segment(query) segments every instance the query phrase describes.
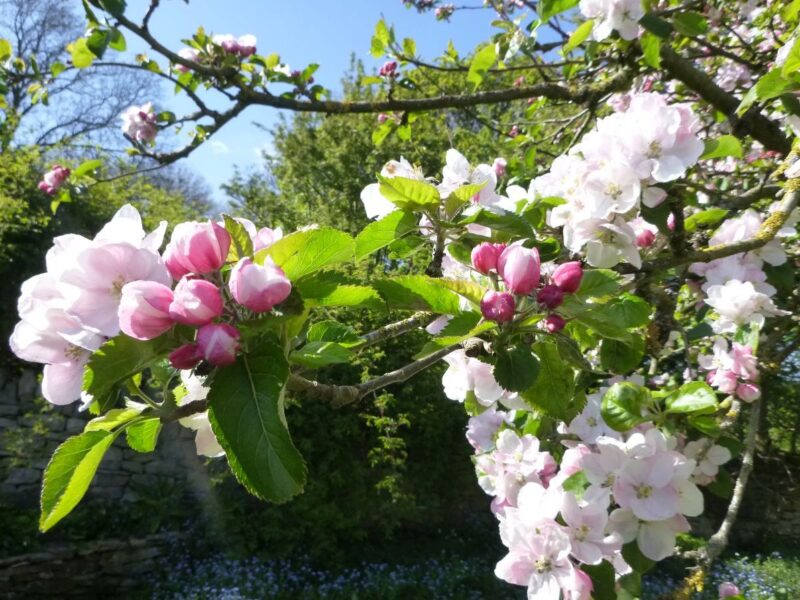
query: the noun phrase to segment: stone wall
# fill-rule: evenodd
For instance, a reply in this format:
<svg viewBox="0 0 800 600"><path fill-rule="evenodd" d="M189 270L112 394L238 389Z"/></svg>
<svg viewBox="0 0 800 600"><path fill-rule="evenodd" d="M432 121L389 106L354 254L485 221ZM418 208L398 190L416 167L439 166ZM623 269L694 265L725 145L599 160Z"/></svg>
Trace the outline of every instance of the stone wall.
<svg viewBox="0 0 800 600"><path fill-rule="evenodd" d="M78 411L78 403L63 407L49 406L39 398L38 371L28 369L20 370L0 367L0 504L10 504L18 506L37 506L43 470L56 447L68 437L81 432L90 415ZM161 433L156 451L144 455L128 448L124 436L120 436L106 454L86 497L123 501L136 498L136 489L167 483L185 488L185 480L204 467L196 454L192 431L174 423L166 425Z"/></svg>
<svg viewBox="0 0 800 600"><path fill-rule="evenodd" d="M0 596L7 599L56 598L128 598L145 597L142 581L169 563L169 558L178 541L174 534L162 534L126 540L104 540L48 549L47 551L26 554L0 560Z"/></svg>

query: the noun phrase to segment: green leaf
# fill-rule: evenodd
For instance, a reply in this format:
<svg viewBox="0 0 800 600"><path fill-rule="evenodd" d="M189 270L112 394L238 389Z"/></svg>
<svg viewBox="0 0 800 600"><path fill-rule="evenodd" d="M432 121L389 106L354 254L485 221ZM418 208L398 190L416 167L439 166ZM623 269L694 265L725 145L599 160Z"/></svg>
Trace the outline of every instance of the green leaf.
<svg viewBox="0 0 800 600"><path fill-rule="evenodd" d="M637 368L640 364L644 356L645 345L643 336L632 336L630 343L612 339L602 339L600 347L600 354L601 364L603 368L617 374L624 374Z"/></svg>
<svg viewBox="0 0 800 600"><path fill-rule="evenodd" d="M86 38L80 38L73 43L67 46L67 50L70 52L72 64L77 68L81 69L89 67L97 57L88 47Z"/></svg>
<svg viewBox="0 0 800 600"><path fill-rule="evenodd" d="M477 282L460 279L437 278L433 281L438 285L453 291L478 307L486 292L485 288Z"/></svg>
<svg viewBox="0 0 800 600"><path fill-rule="evenodd" d="M226 214L223 214L224 227L230 235L232 241L227 258L228 262L235 262L243 258L251 256L254 253L252 239L243 224Z"/></svg>
<svg viewBox="0 0 800 600"><path fill-rule="evenodd" d="M716 158L722 158L731 156L737 158L743 158L743 150L740 141L734 135L724 135L715 139L706 140L704 154L701 156L701 160Z"/></svg>
<svg viewBox="0 0 800 600"><path fill-rule="evenodd" d="M98 58L102 58L110 42L111 36L109 30L95 29L91 33L87 39L86 37L86 47Z"/></svg>
<svg viewBox="0 0 800 600"><path fill-rule="evenodd" d="M379 220L369 224L355 237L355 260L359 261L376 251L388 246L393 242L418 229L417 219L413 213L397 210Z"/></svg>
<svg viewBox="0 0 800 600"><path fill-rule="evenodd" d="M266 256L271 256L276 265L280 267L293 284L298 280L326 267L353 260L355 248L355 243L352 237L345 233L328 227L295 232L286 236L264 249L255 254L255 263L263 264Z"/></svg>
<svg viewBox="0 0 800 600"><path fill-rule="evenodd" d="M113 16L118 17L123 15L126 8L126 0L98 0L103 9Z"/></svg>
<svg viewBox="0 0 800 600"><path fill-rule="evenodd" d="M475 53L471 61L467 77L467 81L473 84L474 88L478 88L481 84L487 72L495 63L497 59L497 52L494 44L490 43Z"/></svg>
<svg viewBox="0 0 800 600"><path fill-rule="evenodd" d="M332 364L347 363L352 356L352 352L340 344L335 342L327 341L311 341L299 349L292 352L289 356L290 362L312 368L317 368Z"/></svg>
<svg viewBox="0 0 800 600"><path fill-rule="evenodd" d="M125 37L119 29L113 28L111 31L111 35L109 43L109 47L115 51L124 52L127 48Z"/></svg>
<svg viewBox="0 0 800 600"><path fill-rule="evenodd" d="M734 482L727 470L724 468L720 468L715 479L709 484L705 486L708 491L717 496L725 500L729 500L733 496Z"/></svg>
<svg viewBox="0 0 800 600"><path fill-rule="evenodd" d="M414 58L416 55L416 43L414 39L410 38L404 38L403 43L403 51L406 57L410 58Z"/></svg>
<svg viewBox="0 0 800 600"><path fill-rule="evenodd" d="M352 284L338 273L316 273L293 285L300 294L307 307L320 306L343 306L367 308L374 310L381 310L386 308L384 302L376 290L371 287Z"/></svg>
<svg viewBox="0 0 800 600"><path fill-rule="evenodd" d="M527 403L554 418L569 421L574 411L571 403L575 390L575 380L573 368L561 358L556 345L552 340L543 340L534 344L532 348L540 363L539 375L533 385L520 394Z"/></svg>
<svg viewBox="0 0 800 600"><path fill-rule="evenodd" d="M550 18L568 10L578 5L579 0L540 0L538 10L539 19L543 22L549 20Z"/></svg>
<svg viewBox="0 0 800 600"><path fill-rule="evenodd" d="M4 62L13 55L13 48L10 42L6 39L0 39L0 62Z"/></svg>
<svg viewBox="0 0 800 600"><path fill-rule="evenodd" d="M564 491L571 493L579 500L582 498L586 489L590 484L584 471L581 470L574 473L564 480L562 487Z"/></svg>
<svg viewBox="0 0 800 600"><path fill-rule="evenodd" d="M620 382L613 385L605 394L602 400L601 413L604 420L611 428L617 431L624 432L645 421L642 415L642 410L649 402L650 394L648 389L629 382Z"/></svg>
<svg viewBox="0 0 800 600"><path fill-rule="evenodd" d="M709 24L705 17L699 13L691 11L683 11L676 14L672 21L676 30L682 34L691 37L701 36L709 31Z"/></svg>
<svg viewBox="0 0 800 600"><path fill-rule="evenodd" d="M446 336L436 337L430 340L414 357L415 360L423 358L444 348L461 343L472 337L476 337L495 328L496 324L493 322L484 321L478 325L471 331L467 334L461 335Z"/></svg>
<svg viewBox="0 0 800 600"><path fill-rule="evenodd" d="M581 281L580 286L575 295L580 299L585 300L591 298L601 298L616 295L619 291L621 286L620 277L616 272L606 269L594 269L584 271Z"/></svg>
<svg viewBox="0 0 800 600"><path fill-rule="evenodd" d="M65 71L67 67L64 63L56 61L51 65L50 70L52 77L55 78Z"/></svg>
<svg viewBox="0 0 800 600"><path fill-rule="evenodd" d="M476 327L482 317L480 313L476 312L463 312L452 317L438 335L445 337L450 336L455 336L466 335Z"/></svg>
<svg viewBox="0 0 800 600"><path fill-rule="evenodd" d="M656 563L652 560L643 555L636 542L634 541L623 545L622 555L626 562L638 573L645 573L654 567Z"/></svg>
<svg viewBox="0 0 800 600"><path fill-rule="evenodd" d="M661 48L662 38L650 32L645 32L640 39L640 43L642 50L645 64L653 68L658 69L661 67Z"/></svg>
<svg viewBox="0 0 800 600"><path fill-rule="evenodd" d="M126 440L130 448L137 452L144 453L153 452L157 444L158 436L162 427L161 421L157 416L140 421L129 426L125 430L126 436Z"/></svg>
<svg viewBox="0 0 800 600"><path fill-rule="evenodd" d="M773 69L759 79L755 86L755 91L757 99L761 101L765 101L775 98L796 88L796 84L792 81L783 77L780 69Z"/></svg>
<svg viewBox="0 0 800 600"><path fill-rule="evenodd" d="M400 177L384 177L378 174L378 179L380 183L380 193L387 199L402 209L414 211L439 206L441 199L438 189L433 185L424 181Z"/></svg>
<svg viewBox="0 0 800 600"><path fill-rule="evenodd" d="M145 407L144 405L138 405L121 409L112 409L103 415L89 421L85 426L84 431L95 431L99 430L106 431L110 431L130 421L139 415Z"/></svg>
<svg viewBox="0 0 800 600"><path fill-rule="evenodd" d="M45 470L41 498L41 511L39 527L42 532L49 530L75 508L85 494L106 451L115 439L115 435L105 431L89 431L68 439L57 448Z"/></svg>
<svg viewBox="0 0 800 600"><path fill-rule="evenodd" d="M388 27L383 19L380 19L376 24L375 30L371 42L370 54L375 58L380 58L386 53L387 47L391 42L393 36L391 31Z"/></svg>
<svg viewBox="0 0 800 600"><path fill-rule="evenodd" d="M647 14L640 19L639 24L647 30L653 33L663 39L668 39L673 30L673 26L668 22L652 14Z"/></svg>
<svg viewBox="0 0 800 600"><path fill-rule="evenodd" d="M418 275L408 275L389 279L375 280L373 285L390 307L397 309L426 310L441 314L454 314L460 312L460 304L458 294L442 286L440 281L426 276Z"/></svg>
<svg viewBox="0 0 800 600"><path fill-rule="evenodd" d="M615 570L612 564L604 559L599 565L582 565L581 569L591 578L592 584L591 600L618 600L617 596L616 587Z"/></svg>
<svg viewBox="0 0 800 600"><path fill-rule="evenodd" d="M514 236L528 238L533 237L533 231L530 223L523 218L513 213L505 211L499 214L483 209L457 222L460 225L475 224L482 225L496 231L513 234Z"/></svg>
<svg viewBox="0 0 800 600"><path fill-rule="evenodd" d="M99 168L103 165L103 161L100 159L91 159L93 160L88 160L80 164L77 168L72 171L72 177L79 177L93 172Z"/></svg>
<svg viewBox="0 0 800 600"><path fill-rule="evenodd" d="M685 221L684 225L687 232L693 232L699 228L712 227L724 219L728 215L730 211L725 209L715 207L707 209L691 215Z"/></svg>
<svg viewBox="0 0 800 600"><path fill-rule="evenodd" d="M580 25L570 36L567 42L563 47L562 52L566 54L578 47L590 36L594 27L594 20L587 20Z"/></svg>
<svg viewBox="0 0 800 600"><path fill-rule="evenodd" d="M174 341L166 336L147 341L140 341L121 334L105 343L91 355L83 375L83 391L91 395L102 411L107 410L113 403L117 386L167 354L175 345Z"/></svg>
<svg viewBox="0 0 800 600"><path fill-rule="evenodd" d="M539 374L539 359L535 356L528 345L520 344L507 349L497 350L493 374L500 386L506 390L520 392L525 391L533 385Z"/></svg>
<svg viewBox="0 0 800 600"><path fill-rule="evenodd" d="M688 418L689 424L706 436L715 437L721 433L721 429L718 420L713 415L699 414L691 414Z"/></svg>
<svg viewBox="0 0 800 600"><path fill-rule="evenodd" d="M292 442L285 420L282 392L289 374L288 366L277 338L262 338L262 345L251 348L250 354L241 355L234 365L220 369L215 376L208 396L209 416L214 434L225 451L231 470L239 481L255 496L274 502L284 502L301 492L306 480L306 465Z"/></svg>
<svg viewBox="0 0 800 600"><path fill-rule="evenodd" d="M355 330L351 327L332 320L326 320L315 323L310 327L306 336L309 342L337 342L344 345L360 343L362 339Z"/></svg>
<svg viewBox="0 0 800 600"><path fill-rule="evenodd" d="M702 411L716 410L718 405L716 393L710 386L703 382L690 382L683 385L677 390L669 395L666 399L667 412L675 414L690 413L694 413Z"/></svg>

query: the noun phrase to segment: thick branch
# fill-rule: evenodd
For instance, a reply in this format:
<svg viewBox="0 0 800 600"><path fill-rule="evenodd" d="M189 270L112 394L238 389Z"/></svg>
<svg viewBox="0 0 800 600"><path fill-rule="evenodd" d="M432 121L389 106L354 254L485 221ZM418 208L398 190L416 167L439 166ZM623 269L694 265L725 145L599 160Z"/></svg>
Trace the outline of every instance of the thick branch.
<svg viewBox="0 0 800 600"><path fill-rule="evenodd" d="M173 411L161 417L162 422L169 423L198 413L205 412L208 408L207 400L196 400L180 406Z"/></svg>
<svg viewBox="0 0 800 600"><path fill-rule="evenodd" d="M432 317L431 313L425 312L418 312L409 318L390 324L363 335L362 340L357 346L353 346L356 350L403 334L427 323Z"/></svg>
<svg viewBox="0 0 800 600"><path fill-rule="evenodd" d="M761 401L757 400L752 404L748 427L748 431L745 443L745 449L743 454L742 463L729 506L725 517L717 532L710 538L704 559L706 569L720 556L727 546L730 534L741 506L748 481L754 465L755 450L761 410Z"/></svg>
<svg viewBox="0 0 800 600"><path fill-rule="evenodd" d="M670 46L665 44L662 48L662 65L672 76L700 95L705 100L721 112L726 115L736 133L749 135L763 144L765 148L783 153L788 154L791 148L790 140L784 135L778 124L765 117L754 107L738 118L736 112L740 102L736 97L728 93L718 86L706 73L696 68L693 64L676 53Z"/></svg>

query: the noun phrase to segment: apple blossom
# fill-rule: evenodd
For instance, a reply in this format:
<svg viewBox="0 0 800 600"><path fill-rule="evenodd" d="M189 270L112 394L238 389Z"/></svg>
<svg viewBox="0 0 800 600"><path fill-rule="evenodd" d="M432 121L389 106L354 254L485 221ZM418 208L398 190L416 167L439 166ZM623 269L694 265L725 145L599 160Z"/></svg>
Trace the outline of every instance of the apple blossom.
<svg viewBox="0 0 800 600"><path fill-rule="evenodd" d="M217 366L226 366L234 363L239 349L239 343L240 333L236 328L226 323L216 324L203 325L197 332L197 346L202 357L211 364Z"/></svg>
<svg viewBox="0 0 800 600"><path fill-rule="evenodd" d="M693 478L695 482L704 485L711 482L717 476L720 466L731 460L732 456L730 450L723 446L715 444L710 440L704 438L697 440L691 441L687 443L683 450L683 454L687 457L695 460L696 466L693 472Z"/></svg>
<svg viewBox="0 0 800 600"><path fill-rule="evenodd" d="M222 227L213 221L206 222L187 222L178 224L174 229L169 243L164 253L164 261L171 276L177 280L191 273L199 275L210 273L219 269L226 261L231 243L230 234Z"/></svg>
<svg viewBox="0 0 800 600"><path fill-rule="evenodd" d="M133 281L122 287L118 313L120 330L128 336L141 340L149 340L157 337L171 328L175 324L170 314L170 304L173 300L173 292L167 285L152 281Z"/></svg>
<svg viewBox="0 0 800 600"><path fill-rule="evenodd" d="M486 275L491 271L497 271L497 265L499 257L506 248L506 244L498 244L485 242L479 244L472 249L471 256L472 266L480 273Z"/></svg>
<svg viewBox="0 0 800 600"><path fill-rule="evenodd" d="M737 328L744 325L753 324L760 327L764 322L766 316L776 316L789 314L785 311L778 309L767 295L756 291L752 283L735 280L729 280L723 285L714 285L709 287L707 291L708 296L706 302L718 313L718 318L711 324L716 333L735 332Z"/></svg>
<svg viewBox="0 0 800 600"><path fill-rule="evenodd" d="M515 304L515 300L513 295L507 292L497 292L489 289L486 293L480 303L481 313L485 319L501 323L505 323L510 321L514 318Z"/></svg>
<svg viewBox="0 0 800 600"><path fill-rule="evenodd" d="M749 403L753 402L761 397L761 389L757 384L749 383L742 383L737 386L735 392L737 396L743 401Z"/></svg>
<svg viewBox="0 0 800 600"><path fill-rule="evenodd" d="M581 0L579 7L583 16L589 19L596 19L597 21L593 30L593 39L600 41L606 39L615 29L621 37L626 40L632 40L638 37L639 31L638 21L645 15L641 0Z"/></svg>
<svg viewBox="0 0 800 600"><path fill-rule="evenodd" d="M518 242L507 247L499 256L497 265L498 271L503 279L506 289L511 292L518 295L527 295L534 291L540 280L541 263L538 250L534 248L529 249L524 247Z"/></svg>
<svg viewBox="0 0 800 600"><path fill-rule="evenodd" d="M196 62L198 61L199 53L195 48L186 47L179 50L178 55L183 59L189 61ZM174 67L175 70L181 73L189 72L190 68L184 65L180 64L175 64Z"/></svg>
<svg viewBox="0 0 800 600"><path fill-rule="evenodd" d="M44 174L42 181L40 181L37 187L41 191L49 195L53 195L65 182L69 178L71 171L69 169L57 164L55 164L48 172Z"/></svg>
<svg viewBox="0 0 800 600"><path fill-rule="evenodd" d="M240 304L255 312L267 312L287 298L291 292L292 286L282 270L278 267L268 258L263 265L258 265L248 258L243 258L233 268L230 275L229 288L235 300Z"/></svg>
<svg viewBox="0 0 800 600"><path fill-rule="evenodd" d="M537 302L543 306L551 310L555 309L563 303L564 295L563 291L557 285L546 285L536 293Z"/></svg>
<svg viewBox="0 0 800 600"><path fill-rule="evenodd" d="M141 106L133 106L127 109L121 116L123 123L122 130L125 135L136 142L145 143L153 142L157 134L157 117L152 107L152 103L149 102Z"/></svg>
<svg viewBox="0 0 800 600"><path fill-rule="evenodd" d="M203 358L201 353L197 344L184 344L171 352L168 357L169 362L174 368L183 370L195 367Z"/></svg>
<svg viewBox="0 0 800 600"><path fill-rule="evenodd" d="M184 277L179 281L174 290L174 298L168 308L170 317L177 323L196 327L204 325L221 316L223 312L223 301L218 287L209 281Z"/></svg>
<svg viewBox="0 0 800 600"><path fill-rule="evenodd" d="M178 420L182 426L195 431L195 441L197 454L212 458L224 456L225 452L217 440L212 430L207 411L203 411ZM187 370L183 370L180 375L185 394L178 401L178 405L182 406L192 402L206 400L210 389L205 383L205 378L193 374Z"/></svg>
<svg viewBox="0 0 800 600"><path fill-rule="evenodd" d="M576 261L571 261L557 266L550 276L550 281L559 288L563 292L568 294L577 292L583 277L583 269L580 262Z"/></svg>

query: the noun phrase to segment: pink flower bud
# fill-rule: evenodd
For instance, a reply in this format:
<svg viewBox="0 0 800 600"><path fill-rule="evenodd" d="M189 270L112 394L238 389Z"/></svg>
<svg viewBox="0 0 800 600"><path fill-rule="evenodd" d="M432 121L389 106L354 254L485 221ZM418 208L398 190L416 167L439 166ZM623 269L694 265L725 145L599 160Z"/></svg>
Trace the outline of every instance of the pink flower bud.
<svg viewBox="0 0 800 600"><path fill-rule="evenodd" d="M64 183L69 178L71 170L62 166L57 164L51 168L51 170L44 174L42 181L38 183L37 187L41 191L49 195L53 195Z"/></svg>
<svg viewBox="0 0 800 600"><path fill-rule="evenodd" d="M501 157L497 157L493 162L492 167L496 176L499 178L503 177L505 175L507 168L507 161Z"/></svg>
<svg viewBox="0 0 800 600"><path fill-rule="evenodd" d="M157 337L172 327L174 323L169 313L169 307L173 297L173 291L165 285L152 281L135 281L126 284L122 287L120 304L118 310L119 323L121 331L130 337L140 340L149 340Z"/></svg>
<svg viewBox="0 0 800 600"><path fill-rule="evenodd" d="M734 596L737 596L741 594L740 590L736 585L730 582L724 582L719 585L718 590L720 600Z"/></svg>
<svg viewBox="0 0 800 600"><path fill-rule="evenodd" d="M388 120L389 116L385 113L379 113L377 117L377 120L379 124L383 124L384 123Z"/></svg>
<svg viewBox="0 0 800 600"><path fill-rule="evenodd" d="M563 303L564 293L560 288L554 285L547 285L537 292L537 299L538 303L551 310L556 308Z"/></svg>
<svg viewBox="0 0 800 600"><path fill-rule="evenodd" d="M509 137L513 138L517 137L520 133L520 129L517 125L513 125L511 129L509 130L508 135Z"/></svg>
<svg viewBox="0 0 800 600"><path fill-rule="evenodd" d="M648 229L642 229L636 236L636 243L639 248L648 248L654 244L656 238L655 234L652 230Z"/></svg>
<svg viewBox="0 0 800 600"><path fill-rule="evenodd" d="M396 61L388 61L382 65L379 71L379 75L383 77L397 77L397 67L398 65Z"/></svg>
<svg viewBox="0 0 800 600"><path fill-rule="evenodd" d="M498 292L491 290L486 292L480 304L482 314L486 319L500 323L511 321L513 319L515 307L515 299L509 292Z"/></svg>
<svg viewBox="0 0 800 600"><path fill-rule="evenodd" d="M667 219L667 226L670 231L674 231L675 227L675 217L673 213L670 213Z"/></svg>
<svg viewBox="0 0 800 600"><path fill-rule="evenodd" d="M736 395L743 401L749 403L759 399L761 396L761 392L760 388L757 384L749 383L742 383L737 386L736 391Z"/></svg>
<svg viewBox="0 0 800 600"><path fill-rule="evenodd" d="M229 287L233 296L236 301L254 312L266 312L285 300L291 292L291 284L281 269L277 267L269 261L262 265L255 264L250 258L244 258L238 262L231 272Z"/></svg>
<svg viewBox="0 0 800 600"><path fill-rule="evenodd" d="M507 290L520 295L528 295L539 285L541 265L538 249L534 248L530 249L524 247L519 243L515 243L504 250L498 259L498 271L503 278Z"/></svg>
<svg viewBox="0 0 800 600"><path fill-rule="evenodd" d="M575 293L579 288L582 280L583 270L581 263L577 261L571 261L560 265L554 270L551 276L551 282L559 288L563 293Z"/></svg>
<svg viewBox="0 0 800 600"><path fill-rule="evenodd" d="M197 50L193 48L187 47L182 49L178 53L178 55L185 60L190 61L197 62L199 54ZM187 67L181 64L175 64L174 66L175 70L181 73L185 73L189 71L189 67Z"/></svg>
<svg viewBox="0 0 800 600"><path fill-rule="evenodd" d="M520 76L514 80L513 85L515 87L521 87L525 82L525 78L524 76Z"/></svg>
<svg viewBox="0 0 800 600"><path fill-rule="evenodd" d="M560 315L556 314L551 314L546 317L542 322L546 330L550 333L556 333L560 331L565 327L566 321Z"/></svg>
<svg viewBox="0 0 800 600"><path fill-rule="evenodd" d="M199 363L203 359L197 344L185 344L171 352L168 357L171 365L175 368L181 370L191 369Z"/></svg>
<svg viewBox="0 0 800 600"><path fill-rule="evenodd" d="M202 357L211 364L217 366L223 366L233 364L236 359L236 354L239 348L239 341L240 333L236 328L228 324L207 324L200 328L197 335L197 346Z"/></svg>
<svg viewBox="0 0 800 600"><path fill-rule="evenodd" d="M195 327L205 325L223 314L223 301L219 290L216 285L208 281L200 279L190 279L183 277L174 289L174 298L169 307L169 315L178 323Z"/></svg>
<svg viewBox="0 0 800 600"><path fill-rule="evenodd" d="M249 33L238 38L237 43L238 48L237 53L244 58L254 55L256 52L257 38Z"/></svg>
<svg viewBox="0 0 800 600"><path fill-rule="evenodd" d="M499 257L506 248L506 244L496 244L485 242L474 247L471 253L472 266L480 273L485 275L492 271L497 271L497 264Z"/></svg>
<svg viewBox="0 0 800 600"><path fill-rule="evenodd" d="M177 225L172 234L171 239L164 253L164 261L171 276L177 280L190 273L199 274L206 274L219 269L225 263L231 243L231 237L225 229L216 223L210 221L206 222L186 222Z"/></svg>
<svg viewBox="0 0 800 600"><path fill-rule="evenodd" d="M257 251L270 246L278 240L282 239L283 235L282 229L280 227L273 229L264 226L263 228L259 229L257 233L253 238L254 250Z"/></svg>

